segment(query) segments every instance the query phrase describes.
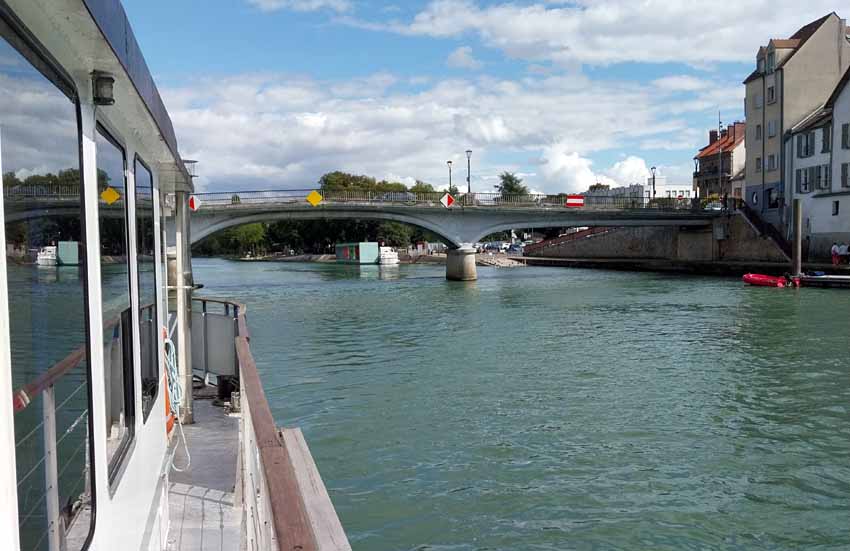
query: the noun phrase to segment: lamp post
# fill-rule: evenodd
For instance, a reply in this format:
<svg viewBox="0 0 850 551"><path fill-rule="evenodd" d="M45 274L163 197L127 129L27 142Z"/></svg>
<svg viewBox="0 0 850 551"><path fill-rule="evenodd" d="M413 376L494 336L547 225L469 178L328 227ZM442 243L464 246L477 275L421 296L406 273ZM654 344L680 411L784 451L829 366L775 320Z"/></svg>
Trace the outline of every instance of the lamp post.
<svg viewBox="0 0 850 551"><path fill-rule="evenodd" d="M467 178L468 190L468 194L471 194L471 159L472 151L470 150L466 150L467 161L468 161L467 165L468 171Z"/></svg>
<svg viewBox="0 0 850 551"><path fill-rule="evenodd" d="M449 160L447 162L449 178L449 185L448 192L451 193L452 191L452 162L453 161Z"/></svg>
<svg viewBox="0 0 850 551"><path fill-rule="evenodd" d="M656 196L656 167L652 166L650 170L651 170L652 178L652 196L654 200Z"/></svg>

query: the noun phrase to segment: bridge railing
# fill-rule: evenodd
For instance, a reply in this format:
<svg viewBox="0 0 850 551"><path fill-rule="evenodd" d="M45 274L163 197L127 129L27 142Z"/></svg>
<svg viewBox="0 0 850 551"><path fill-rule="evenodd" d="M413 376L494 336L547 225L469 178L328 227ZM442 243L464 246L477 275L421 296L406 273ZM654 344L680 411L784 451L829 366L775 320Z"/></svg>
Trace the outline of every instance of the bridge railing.
<svg viewBox="0 0 850 551"><path fill-rule="evenodd" d="M10 187L4 187L3 192L4 200L11 201L44 198L52 200L60 200L67 199L79 201L80 197L80 188L79 184L72 183L66 184L44 183L42 184L21 184Z"/></svg>
<svg viewBox="0 0 850 551"><path fill-rule="evenodd" d="M443 208L440 200L446 192L418 192L396 191L386 192L358 190L324 190L302 189L298 190L279 190L200 193L195 195L205 207L221 207L236 208L243 206L254 208L259 205L267 204L271 205L290 204L294 206L309 206L307 198L314 190L322 195L322 204L340 205L406 206ZM506 194L495 192L459 194L454 196L456 207L491 207L567 209L567 196L563 194ZM642 209L665 210L699 210L699 204L688 199L662 198L651 199L639 196L590 196L584 196L583 210L629 210Z"/></svg>

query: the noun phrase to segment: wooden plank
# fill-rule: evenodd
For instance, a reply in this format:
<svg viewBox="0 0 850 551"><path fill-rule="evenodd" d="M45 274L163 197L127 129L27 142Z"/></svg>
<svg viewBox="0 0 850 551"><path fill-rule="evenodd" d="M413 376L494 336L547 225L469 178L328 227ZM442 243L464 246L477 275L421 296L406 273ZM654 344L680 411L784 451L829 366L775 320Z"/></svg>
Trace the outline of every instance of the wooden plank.
<svg viewBox="0 0 850 551"><path fill-rule="evenodd" d="M265 488L268 494L279 551L317 551L318 547L297 482L291 459L278 434L256 367L247 337L241 336L236 338L237 356L239 360L241 377L242 399L248 401L251 420L262 467L266 480Z"/></svg>
<svg viewBox="0 0 850 551"><path fill-rule="evenodd" d="M351 551L351 547L327 491L301 431L298 427L281 430L282 439L292 461L297 481L306 507L306 511L312 527L320 551Z"/></svg>

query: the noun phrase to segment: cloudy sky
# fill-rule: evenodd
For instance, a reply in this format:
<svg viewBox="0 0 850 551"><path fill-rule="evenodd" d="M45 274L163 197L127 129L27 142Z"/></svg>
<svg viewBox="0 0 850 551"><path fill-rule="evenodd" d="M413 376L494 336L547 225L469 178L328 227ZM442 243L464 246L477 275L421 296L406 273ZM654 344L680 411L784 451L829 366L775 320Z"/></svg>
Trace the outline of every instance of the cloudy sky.
<svg viewBox="0 0 850 551"><path fill-rule="evenodd" d="M341 170L411 183L417 178L440 186L447 182L446 160L454 160L456 182L465 180L465 149L472 149L472 190L491 190L497 175L504 170L520 173L533 190L549 192L581 191L594 182L628 184L644 178L648 166L655 165L673 181L690 182L694 155L721 114L724 124L743 117L743 80L752 70L757 47L774 37L785 38L804 24L833 10L835 3L818 0L745 0L734 3L692 0L516 0L512 1L450 0L383 2L372 0L124 0L125 8L172 116L184 157L199 160L199 187L208 190L309 188L326 171Z"/></svg>

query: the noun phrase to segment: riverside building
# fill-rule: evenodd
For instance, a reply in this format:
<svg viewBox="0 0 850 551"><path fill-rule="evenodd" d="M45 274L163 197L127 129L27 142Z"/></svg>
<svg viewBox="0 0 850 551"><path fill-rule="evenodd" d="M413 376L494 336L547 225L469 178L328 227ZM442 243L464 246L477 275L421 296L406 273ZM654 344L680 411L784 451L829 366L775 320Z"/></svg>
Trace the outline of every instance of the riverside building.
<svg viewBox="0 0 850 551"><path fill-rule="evenodd" d="M850 64L850 43L846 21L833 12L804 26L787 39L772 39L758 50L756 58L756 69L745 79L746 153L745 199L748 205L764 219L786 233L788 229L792 180L787 167L784 135L816 109L825 103Z"/></svg>
<svg viewBox="0 0 850 551"><path fill-rule="evenodd" d="M721 130L718 135L718 130L710 130L709 135L709 143L694 157L695 169L693 176L693 189L699 197L707 197L713 195L721 197L727 196L741 198L742 194L740 187L734 190L731 183L734 177L743 171L746 159L745 146L745 134L746 124L742 122L736 122Z"/></svg>

